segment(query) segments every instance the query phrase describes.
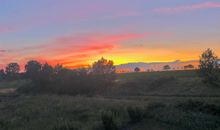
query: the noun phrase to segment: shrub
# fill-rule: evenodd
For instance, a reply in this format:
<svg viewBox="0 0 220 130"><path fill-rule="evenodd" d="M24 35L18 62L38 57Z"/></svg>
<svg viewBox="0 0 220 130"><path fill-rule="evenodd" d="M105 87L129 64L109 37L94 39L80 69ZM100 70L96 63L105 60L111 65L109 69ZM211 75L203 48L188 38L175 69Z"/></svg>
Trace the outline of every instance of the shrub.
<svg viewBox="0 0 220 130"><path fill-rule="evenodd" d="M144 114L142 110L141 109L137 107L133 108L134 107L129 107L127 110L130 120L130 123L136 123L140 122L143 118Z"/></svg>
<svg viewBox="0 0 220 130"><path fill-rule="evenodd" d="M1 121L0 119L0 129L6 130L10 130L8 128L9 123L5 121Z"/></svg>
<svg viewBox="0 0 220 130"><path fill-rule="evenodd" d="M214 130L220 127L220 117L203 111L204 108L202 107L204 103L195 101L197 102L187 102L188 106L184 104L178 105L177 104L178 108L174 105L167 105L167 106L156 103L151 103L153 104L148 105L147 109L146 114L147 115L156 120L164 123L177 126L182 129L187 130Z"/></svg>
<svg viewBox="0 0 220 130"><path fill-rule="evenodd" d="M32 83L31 87L23 87L20 92L24 92L24 93L28 92L33 93L53 93L58 94L79 95L88 95L101 94L107 88L111 86L115 83L115 68L113 64L113 61L109 61L103 58L97 62L94 63L92 69L79 69L73 70L65 68L64 68L60 65L53 67L48 64L47 63L42 65L42 64L36 61L29 61L25 67L26 72L25 73L26 78L31 79Z"/></svg>
<svg viewBox="0 0 220 130"><path fill-rule="evenodd" d="M58 124L58 125L51 129L54 130L78 130L80 129L76 127L74 123L66 122L64 123Z"/></svg>
<svg viewBox="0 0 220 130"><path fill-rule="evenodd" d="M176 78L172 76L165 76L157 78L153 80L152 79L152 84L151 85L155 87L162 86L160 85L166 84L172 82L176 80Z"/></svg>
<svg viewBox="0 0 220 130"><path fill-rule="evenodd" d="M162 109L166 107L166 105L158 102L151 102L151 104L150 102L146 108L145 113L146 118L147 117L153 117L154 116L152 112L155 110L160 109Z"/></svg>
<svg viewBox="0 0 220 130"><path fill-rule="evenodd" d="M105 130L118 130L118 127L114 119L115 119L115 113L114 113L111 111L106 111L102 113L101 118L103 126Z"/></svg>
<svg viewBox="0 0 220 130"><path fill-rule="evenodd" d="M157 102L152 102L148 104L147 109L147 110L151 110L159 108L165 108L167 106L165 104Z"/></svg>
<svg viewBox="0 0 220 130"><path fill-rule="evenodd" d="M188 100L188 101L183 103L179 103L177 106L177 108L179 108L185 111L190 111L199 112L197 111L201 112L214 115L219 116L220 116L220 105L211 104L207 104L203 102L199 101Z"/></svg>

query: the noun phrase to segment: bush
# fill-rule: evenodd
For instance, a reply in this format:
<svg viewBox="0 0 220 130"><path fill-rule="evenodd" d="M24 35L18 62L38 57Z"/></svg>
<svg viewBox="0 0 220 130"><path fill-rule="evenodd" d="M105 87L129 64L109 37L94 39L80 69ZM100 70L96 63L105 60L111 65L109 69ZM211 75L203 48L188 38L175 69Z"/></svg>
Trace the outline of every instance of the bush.
<svg viewBox="0 0 220 130"><path fill-rule="evenodd" d="M201 111L203 107L200 106L204 103L200 102L188 102L188 103L175 106L176 105L168 105L166 106L161 104L155 103L151 103L147 108L146 115L152 119L152 118L160 122L166 123L166 124L178 126L180 128L186 130L214 130L220 127L220 117L206 112ZM193 108L196 107L198 108Z"/></svg>
<svg viewBox="0 0 220 130"><path fill-rule="evenodd" d="M129 107L127 110L130 120L130 123L137 123L141 121L143 119L144 115L143 110L139 109L141 108L134 107L136 108Z"/></svg>
<svg viewBox="0 0 220 130"><path fill-rule="evenodd" d="M113 85L115 81L115 68L112 61L109 61L103 58L97 62L94 63L91 69L77 69L73 70L65 68L64 68L60 65L53 67L48 64L47 63L43 65L40 63L36 61L29 61L25 67L26 71L25 74L26 78L31 79L32 83L31 87L24 87L20 89L20 92L24 92L24 93L28 92L33 93L53 93L58 94L79 95L89 95L100 94L104 91L109 87L113 86Z"/></svg>
<svg viewBox="0 0 220 130"><path fill-rule="evenodd" d="M199 112L197 111L201 112L214 115L216 116L220 116L220 105L210 104L205 104L204 102L198 101L189 100L189 101L183 103L179 103L177 106L177 108L179 108L185 111L190 111Z"/></svg>
<svg viewBox="0 0 220 130"><path fill-rule="evenodd" d="M51 129L54 130L78 130L80 129L76 127L74 123L66 122L62 123L61 123L56 126L53 128Z"/></svg>
<svg viewBox="0 0 220 130"><path fill-rule="evenodd" d="M20 90L17 91L24 93L50 93L59 94L78 95L86 95L88 96L97 94L101 94L107 89L112 86L113 86L114 82L108 78L111 75L103 75L85 74L81 73L71 70L66 69L58 74L55 74L50 80L46 80L46 82L45 83L45 78L38 78L38 80L34 82L33 81L29 84L18 89Z"/></svg>
<svg viewBox="0 0 220 130"><path fill-rule="evenodd" d="M9 123L4 121L1 121L0 119L0 129L6 130L10 130L8 128Z"/></svg>
<svg viewBox="0 0 220 130"><path fill-rule="evenodd" d="M145 110L145 116L146 118L150 118L154 117L154 116L153 112L158 109L163 109L167 106L166 105L158 102L153 102L149 103Z"/></svg>
<svg viewBox="0 0 220 130"><path fill-rule="evenodd" d="M153 110L159 108L165 108L167 106L165 104L157 102L153 102L149 103L146 109L149 110Z"/></svg>
<svg viewBox="0 0 220 130"><path fill-rule="evenodd" d="M105 130L118 130L118 127L114 119L115 118L115 114L114 113L110 111L105 111L107 112L103 112L101 116L102 123Z"/></svg>
<svg viewBox="0 0 220 130"><path fill-rule="evenodd" d="M155 87L162 86L163 84L167 84L176 80L176 78L172 76L164 76L162 77L157 78L153 80L152 79L152 84L151 85Z"/></svg>

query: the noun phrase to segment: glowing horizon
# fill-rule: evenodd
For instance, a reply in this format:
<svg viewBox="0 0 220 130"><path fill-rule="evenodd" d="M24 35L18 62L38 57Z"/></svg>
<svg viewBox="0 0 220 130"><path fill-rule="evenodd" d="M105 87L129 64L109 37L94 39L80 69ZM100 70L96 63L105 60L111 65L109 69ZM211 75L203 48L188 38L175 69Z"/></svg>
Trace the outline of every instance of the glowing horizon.
<svg viewBox="0 0 220 130"><path fill-rule="evenodd" d="M220 19L218 16L220 12L220 2L213 0L211 1L199 0L195 2L191 1L180 1L174 0L168 1L160 0L156 1L142 0L132 1L134 0L123 0L119 1L115 0L110 1L96 0L91 1L87 0L78 1L74 0L40 0L36 1L32 0L21 0L19 1L1 1L0 8L0 69L10 62L17 62L23 66L29 60L37 60L41 62L47 62L53 65L58 64L62 64L67 67L72 68L81 67L90 65L95 61L103 57L110 60L113 60L116 65L132 62L168 62L178 60L185 61L194 60L198 60L201 53L209 47L220 57L219 35Z"/></svg>

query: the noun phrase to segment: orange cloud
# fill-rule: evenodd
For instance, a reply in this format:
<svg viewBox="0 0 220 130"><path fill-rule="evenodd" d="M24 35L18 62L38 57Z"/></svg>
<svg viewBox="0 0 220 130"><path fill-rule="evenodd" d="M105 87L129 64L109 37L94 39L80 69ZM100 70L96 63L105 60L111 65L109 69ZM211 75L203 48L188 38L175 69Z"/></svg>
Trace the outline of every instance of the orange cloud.
<svg viewBox="0 0 220 130"><path fill-rule="evenodd" d="M67 67L71 67L71 68L80 66L80 65L84 66L88 66L92 62L103 56L112 55L118 50L123 50L124 47L121 46L121 42L127 41L133 39L138 39L148 37L169 36L173 33L165 32L148 32L141 34L136 33L118 34L110 34L96 33L78 34L61 37L54 39L49 42L44 44L40 44L36 45L13 50L8 54L4 56L3 64L10 62L18 62L24 64L29 60L37 60L43 62L47 62L53 65L58 64L62 64ZM115 60L117 59L112 59Z"/></svg>
<svg viewBox="0 0 220 130"><path fill-rule="evenodd" d="M214 8L220 8L220 2L203 2L205 3L200 3L189 5L180 6L168 8L158 8L153 10L153 12L162 13L174 13L183 12L197 10L205 9Z"/></svg>

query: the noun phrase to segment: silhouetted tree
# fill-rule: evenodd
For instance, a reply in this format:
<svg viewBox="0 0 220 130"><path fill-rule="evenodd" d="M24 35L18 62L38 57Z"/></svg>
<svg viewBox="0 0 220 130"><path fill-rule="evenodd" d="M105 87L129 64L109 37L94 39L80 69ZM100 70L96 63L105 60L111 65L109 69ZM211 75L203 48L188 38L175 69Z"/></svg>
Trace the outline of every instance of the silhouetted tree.
<svg viewBox="0 0 220 130"><path fill-rule="evenodd" d="M48 64L41 65L39 62L35 61L29 61L25 67L26 70L25 75L30 79L33 81L31 85L31 87L26 87L20 88L20 91L23 92L45 93L68 94L75 95L79 94L84 95L91 95L97 93L101 93L114 83L115 79L115 68L112 61L109 61L103 58L102 59L94 63L91 69L84 69L86 68L81 69L77 69L73 70L62 67L62 65L56 65L54 68Z"/></svg>
<svg viewBox="0 0 220 130"><path fill-rule="evenodd" d="M103 87L110 86L114 83L116 77L115 72L115 67L113 61L102 58L96 62L94 62L92 66L92 70L93 80L91 80L91 82L95 82L92 84L97 84L95 85ZM98 83L95 83L96 81Z"/></svg>
<svg viewBox="0 0 220 130"><path fill-rule="evenodd" d="M95 74L114 74L115 72L115 67L113 61L102 58L96 62L93 63L92 68L92 72Z"/></svg>
<svg viewBox="0 0 220 130"><path fill-rule="evenodd" d="M0 81L3 81L5 79L6 75L4 70L2 68L0 71Z"/></svg>
<svg viewBox="0 0 220 130"><path fill-rule="evenodd" d="M63 81L63 78L64 80L67 76L67 72L68 74L70 70L66 68L65 69L62 65L58 64L54 67L53 71L54 71L53 81L54 80L55 82L59 82Z"/></svg>
<svg viewBox="0 0 220 130"><path fill-rule="evenodd" d="M172 68L168 65L166 65L162 68L165 70L170 70Z"/></svg>
<svg viewBox="0 0 220 130"><path fill-rule="evenodd" d="M194 66L191 64L184 66L184 69L194 69Z"/></svg>
<svg viewBox="0 0 220 130"><path fill-rule="evenodd" d="M87 76L89 74L89 70L86 68L78 68L80 69L76 69L75 72L76 72L78 76Z"/></svg>
<svg viewBox="0 0 220 130"><path fill-rule="evenodd" d="M62 65L58 64L54 67L54 73L57 75L61 73L64 69Z"/></svg>
<svg viewBox="0 0 220 130"><path fill-rule="evenodd" d="M139 67L137 67L133 70L136 72L140 72L141 71Z"/></svg>
<svg viewBox="0 0 220 130"><path fill-rule="evenodd" d="M18 78L20 70L20 67L18 63L9 63L6 67L5 71L6 69L6 75L7 79L12 80L16 80Z"/></svg>
<svg viewBox="0 0 220 130"><path fill-rule="evenodd" d="M202 77L204 82L210 84L214 86L218 86L219 84L219 73L218 75L219 69L218 58L215 54L211 49L208 49L204 52L203 52L200 58L199 72L201 77Z"/></svg>
<svg viewBox="0 0 220 130"><path fill-rule="evenodd" d="M33 61L29 61L25 66L25 72L26 70L25 75L25 76L33 81L37 81L39 78L41 70L42 64L37 61L31 60Z"/></svg>
<svg viewBox="0 0 220 130"><path fill-rule="evenodd" d="M41 75L40 78L42 83L44 84L45 83L49 83L52 79L54 72L53 67L47 63L46 62L43 66L42 64L42 67L40 75Z"/></svg>

